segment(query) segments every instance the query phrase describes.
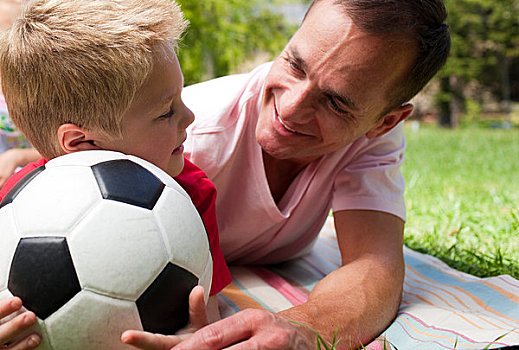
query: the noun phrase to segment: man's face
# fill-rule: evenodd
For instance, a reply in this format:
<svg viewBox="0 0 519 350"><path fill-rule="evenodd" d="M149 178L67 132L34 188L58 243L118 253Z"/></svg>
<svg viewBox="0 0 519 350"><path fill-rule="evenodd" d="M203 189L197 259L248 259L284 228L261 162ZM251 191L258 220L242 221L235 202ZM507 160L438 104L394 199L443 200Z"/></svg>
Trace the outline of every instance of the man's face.
<svg viewBox="0 0 519 350"><path fill-rule="evenodd" d="M141 89L137 91L134 101L123 117L123 135L122 139L101 140L96 145L104 149L118 151L137 156L154 164L172 176L178 175L184 167L183 144L186 138L186 127L194 121L194 115L184 104L181 99L181 93L183 86L183 76L173 47L164 45L155 49L154 68Z"/></svg>
<svg viewBox="0 0 519 350"><path fill-rule="evenodd" d="M300 164L305 164L325 154L344 147L363 135L374 137L386 131L388 118L378 119L388 106L387 93L395 81L404 74L414 57L414 50L410 44L392 42L361 32L345 13L330 1L322 1L314 6L299 29L274 63L267 77L264 89L264 97L256 130L256 137L263 150L275 159L288 159Z"/></svg>

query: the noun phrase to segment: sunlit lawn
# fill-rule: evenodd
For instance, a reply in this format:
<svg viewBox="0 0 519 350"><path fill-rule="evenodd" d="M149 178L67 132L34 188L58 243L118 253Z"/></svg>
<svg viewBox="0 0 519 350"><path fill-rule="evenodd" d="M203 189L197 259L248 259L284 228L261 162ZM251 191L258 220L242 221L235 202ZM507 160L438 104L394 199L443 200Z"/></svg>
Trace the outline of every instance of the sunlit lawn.
<svg viewBox="0 0 519 350"><path fill-rule="evenodd" d="M405 244L413 249L436 256L455 268L482 277L507 273L519 279L519 129L464 128L455 130L441 129L434 126L422 126L415 131L407 121L405 129L408 147L403 168L406 185L407 222L405 236Z"/></svg>

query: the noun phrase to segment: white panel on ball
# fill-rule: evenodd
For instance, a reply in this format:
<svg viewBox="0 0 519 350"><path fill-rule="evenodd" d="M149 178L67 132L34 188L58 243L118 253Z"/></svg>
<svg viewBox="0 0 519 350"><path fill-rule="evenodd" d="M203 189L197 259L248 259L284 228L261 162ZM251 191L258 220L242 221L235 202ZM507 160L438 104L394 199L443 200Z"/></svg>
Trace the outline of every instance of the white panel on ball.
<svg viewBox="0 0 519 350"><path fill-rule="evenodd" d="M46 169L30 182L19 194L13 203L14 207L13 211L19 234L23 237L28 237L33 235L50 234L57 236L64 236L90 210L95 202L102 198L91 170L87 167L77 166L64 166L59 168ZM27 213L35 213L28 217ZM48 184L57 184L52 187Z"/></svg>
<svg viewBox="0 0 519 350"><path fill-rule="evenodd" d="M50 168L63 165L68 166L71 164L84 166L87 167L106 161L117 159L126 159L129 157L122 153L113 151L97 150L89 150L68 154L63 157L58 157L51 160L46 164L46 168Z"/></svg>
<svg viewBox="0 0 519 350"><path fill-rule="evenodd" d="M206 303L207 303L212 284L213 270L213 263L211 255L209 254L206 264L205 268L199 279L199 285L203 286L204 288L204 299Z"/></svg>
<svg viewBox="0 0 519 350"><path fill-rule="evenodd" d="M110 350L128 350L134 348L121 342L120 337L125 330L131 329L142 330L137 309L133 302L110 298L87 291L81 291L63 307L47 319L45 322L53 349L87 349ZM110 335L111 338L100 339L98 335Z"/></svg>
<svg viewBox="0 0 519 350"><path fill-rule="evenodd" d="M10 203L0 211L0 246L1 250L0 257L0 291L4 290L7 286L7 282L9 273L10 265L12 259L19 239L19 237L16 233L16 229L12 217L12 206Z"/></svg>
<svg viewBox="0 0 519 350"><path fill-rule="evenodd" d="M205 268L207 259L209 255L209 245L206 231L198 212L190 200L186 198L174 189L166 187L163 192L153 211L160 226L163 231L170 256L171 262L182 267L196 275L200 276Z"/></svg>
<svg viewBox="0 0 519 350"><path fill-rule="evenodd" d="M152 212L146 209L110 200L103 200L88 216L84 218L71 234L69 241L70 250L80 282L83 287L118 297L134 300L147 288L166 265L168 258L163 239Z"/></svg>

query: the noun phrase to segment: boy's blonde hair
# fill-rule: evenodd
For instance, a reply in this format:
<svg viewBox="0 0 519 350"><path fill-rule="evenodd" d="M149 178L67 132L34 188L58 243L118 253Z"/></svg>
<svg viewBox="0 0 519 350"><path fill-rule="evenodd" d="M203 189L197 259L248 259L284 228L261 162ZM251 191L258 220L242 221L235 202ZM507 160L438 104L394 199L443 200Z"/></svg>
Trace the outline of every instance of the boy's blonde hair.
<svg viewBox="0 0 519 350"><path fill-rule="evenodd" d="M2 74L2 85L12 119L37 150L47 159L63 154L57 138L57 130L63 123L72 123L89 130L99 130L112 137L121 137L121 119L131 104L138 89L142 86L152 69L154 51L157 45L168 41L175 45L188 24L178 5L171 0L34 0L27 3L20 16L13 25L0 39L0 70Z"/></svg>

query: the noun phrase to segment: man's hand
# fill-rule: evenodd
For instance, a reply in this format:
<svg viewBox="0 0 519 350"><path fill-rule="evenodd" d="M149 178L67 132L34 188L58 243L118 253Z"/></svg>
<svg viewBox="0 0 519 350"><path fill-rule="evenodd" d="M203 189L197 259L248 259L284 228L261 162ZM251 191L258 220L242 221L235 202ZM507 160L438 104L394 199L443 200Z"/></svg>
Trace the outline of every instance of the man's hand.
<svg viewBox="0 0 519 350"><path fill-rule="evenodd" d="M182 340L187 338L197 330L208 324L208 314L204 300L204 291L202 286L195 286L191 292L189 298L189 308L190 322L186 327L180 330L174 335L168 336L160 334L154 334L146 332L133 330L126 331L122 334L121 339L122 342L144 350L168 350L181 342Z"/></svg>
<svg viewBox="0 0 519 350"><path fill-rule="evenodd" d="M294 349L303 350L316 348L315 334L312 331L302 326L293 323L281 316L264 310L251 309L247 309L203 328L196 332L189 338L173 348L172 350L183 350L192 349L203 350L228 348L235 350L268 349Z"/></svg>
<svg viewBox="0 0 519 350"><path fill-rule="evenodd" d="M34 334L30 334L19 340L19 336L28 330L36 321L36 317L34 313L27 311L15 316L16 313L20 312L22 306L22 302L18 297L0 300L0 321L0 348L3 344L3 349L21 350L28 349L34 349L39 345L40 339L38 335ZM4 322L3 318L7 318L10 319Z"/></svg>

